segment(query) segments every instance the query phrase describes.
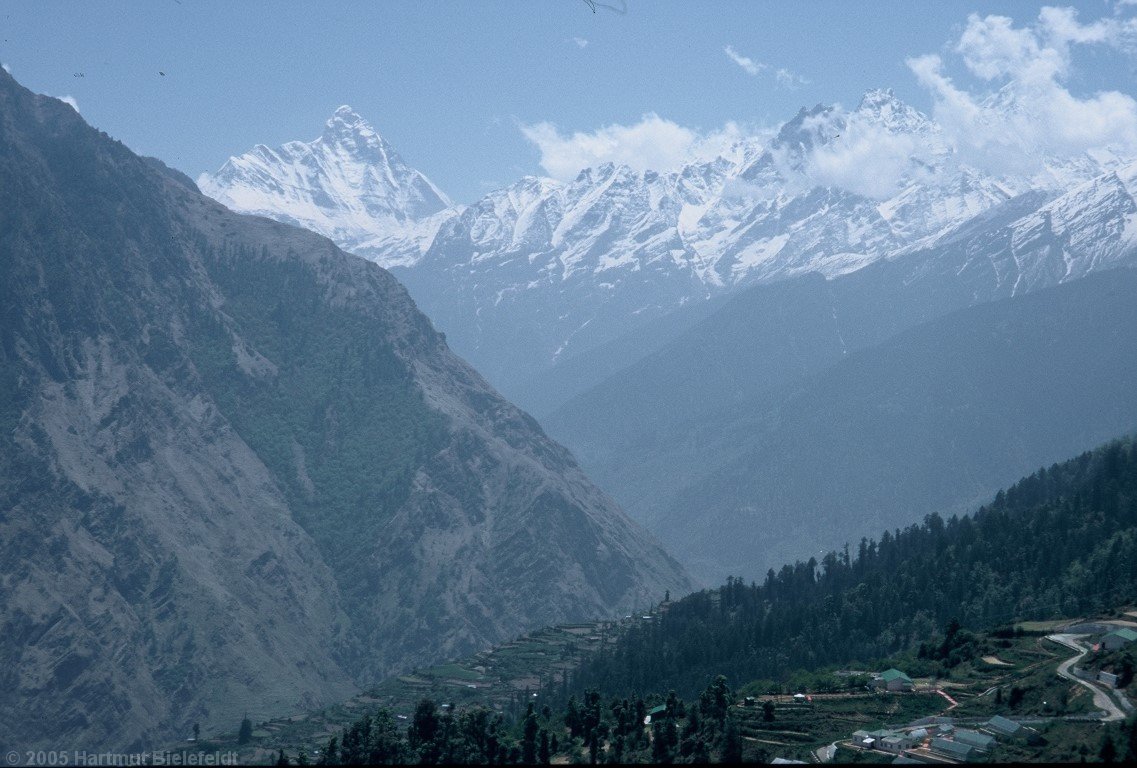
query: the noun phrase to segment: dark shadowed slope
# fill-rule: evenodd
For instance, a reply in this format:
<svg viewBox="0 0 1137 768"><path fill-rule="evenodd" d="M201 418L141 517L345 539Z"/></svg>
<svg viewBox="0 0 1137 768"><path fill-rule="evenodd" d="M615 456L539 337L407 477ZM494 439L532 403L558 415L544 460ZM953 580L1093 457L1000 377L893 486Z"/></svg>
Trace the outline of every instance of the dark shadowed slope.
<svg viewBox="0 0 1137 768"><path fill-rule="evenodd" d="M389 273L304 230L230 212L199 194L188 180L91 129L64 103L30 93L0 71L0 636L0 748L66 744L88 749L143 747L199 722L208 729L341 698L352 688L413 664L459 653L538 625L616 611L690 586L680 567L585 478L568 454L453 354Z"/></svg>

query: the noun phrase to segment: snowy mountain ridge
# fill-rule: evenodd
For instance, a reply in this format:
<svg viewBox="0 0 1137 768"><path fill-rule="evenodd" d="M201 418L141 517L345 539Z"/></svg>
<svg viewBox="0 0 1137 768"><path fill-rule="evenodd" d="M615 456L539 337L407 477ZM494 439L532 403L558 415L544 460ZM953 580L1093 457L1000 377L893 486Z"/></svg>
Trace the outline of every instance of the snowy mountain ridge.
<svg viewBox="0 0 1137 768"><path fill-rule="evenodd" d="M307 144L293 142L275 151L260 146L201 179L202 190L234 208L303 224L332 237L345 248L394 269L452 345L509 394L509 382L528 377L569 355L613 338L631 323L649 321L682 305L753 284L815 271L833 277L940 243L978 217L1029 191L1049 203L1081 185L1125 167L1125 159L1102 153L1071 158L1039 157L1038 171L1029 176L993 175L962 162L937 122L900 100L889 90L873 90L852 110L823 105L801 110L768 142L742 141L718 158L667 171L641 171L609 163L585 169L569 183L529 175L466 206L454 206L421 174L407 167L373 129L346 107L337 111L319 139ZM1078 241L1069 253L1068 276L1084 272L1076 263L1088 244Z"/></svg>

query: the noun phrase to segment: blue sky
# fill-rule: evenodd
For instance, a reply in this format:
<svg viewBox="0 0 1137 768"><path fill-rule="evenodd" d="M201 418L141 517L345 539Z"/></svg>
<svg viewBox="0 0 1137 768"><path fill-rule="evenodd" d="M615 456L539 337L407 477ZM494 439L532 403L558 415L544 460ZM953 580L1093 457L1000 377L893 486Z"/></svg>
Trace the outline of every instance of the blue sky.
<svg viewBox="0 0 1137 768"><path fill-rule="evenodd" d="M257 144L314 138L337 105L350 103L416 167L459 202L467 202L524 174L569 166L582 142L621 141L627 132L596 133L605 127L641 125L646 114L698 137L717 136L732 122L743 131L779 124L803 105L838 102L852 108L869 88L892 87L901 98L926 111L951 98L938 76L967 93L1000 85L1001 70L989 78L991 61L966 64L960 42L982 17L1007 16L1013 31L1039 27L1040 4L1021 2L676 2L627 0L624 13L605 8L625 3L609 0L593 12L583 0L504 2L214 2L210 0L153 0L132 2L6 1L0 7L0 59L23 84L39 92L72 97L86 120L143 154L154 155L194 177ZM1137 4L1096 1L1076 4L1076 26L1066 39L1068 64L1055 77L1067 93L1086 98L1105 90L1132 96L1137 82L1130 29L1115 26L1137 16ZM1104 44L1087 31L1104 19L1116 34ZM912 60L939 54L941 66L914 71ZM1127 116L1127 104L1113 101L1097 112Z"/></svg>

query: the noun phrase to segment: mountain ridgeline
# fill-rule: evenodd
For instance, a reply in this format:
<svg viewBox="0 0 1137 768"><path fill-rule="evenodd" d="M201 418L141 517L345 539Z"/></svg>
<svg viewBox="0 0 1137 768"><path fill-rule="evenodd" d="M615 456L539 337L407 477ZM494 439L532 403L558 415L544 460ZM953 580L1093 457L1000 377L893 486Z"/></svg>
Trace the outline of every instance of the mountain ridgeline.
<svg viewBox="0 0 1137 768"><path fill-rule="evenodd" d="M1048 464L1135 428L1137 419L1137 269L1118 269L1021 296L959 310L889 336L888 331L904 313L916 313L921 293L911 286L890 302L887 279L863 286L860 273L829 281L814 275L751 289L653 355L574 400L544 421L551 434L571 447L591 476L656 533L696 575L713 584L731 574L755 579L771 566L855 539L864 531L907 524L932 512L964 512L1032 467Z"/></svg>
<svg viewBox="0 0 1137 768"><path fill-rule="evenodd" d="M736 683L757 679L779 679L792 670L855 662L868 663L896 652L915 649L956 618L967 628L995 627L1018 619L1049 619L1084 615L1137 600L1137 443L1130 437L1033 473L1004 491L973 514L947 518L930 514L923 523L880 535L879 540L861 539L857 546L770 570L760 584L732 578L721 588L699 592L671 604L658 620L634 627L610 650L587 662L573 677L573 690L594 688L610 695L673 689L685 696L699 692L721 673Z"/></svg>
<svg viewBox="0 0 1137 768"><path fill-rule="evenodd" d="M479 648L533 627L625 611L692 585L679 565L585 478L568 453L454 355L391 274L312 233L261 218L236 215L200 193L189 179L91 129L63 102L30 93L0 71L0 598L0 746L9 749L68 743L109 749L146 748L199 722L208 730L228 727L247 712L256 717L323 705L400 669Z"/></svg>
<svg viewBox="0 0 1137 768"><path fill-rule="evenodd" d="M526 176L465 206L439 207L440 193L427 195L428 181L401 162L374 130L348 108L339 109L316 142L291 142L274 150L260 146L199 179L204 191L236 209L311 226L346 248L391 267L453 346L505 393L541 417L584 389L652 350L643 348L601 363L591 381L573 364L563 377L548 375L573 358L614 341L634 325L651 326L668 314L747 287L810 273L836 278L885 261L904 260L936 248L971 257L963 281L975 284L951 310L999 296L1016 295L1132 261L1134 157L1081 154L1075 157L1037 156L1037 174L996 175L967 164L941 125L885 90L873 90L853 109L822 105L802 109L768 139L742 138L715 158L694 160L679 168L639 170L612 162L584 169L571 181ZM857 179L838 179L818 170L828 159L899 144L909 149L902 167Z"/></svg>

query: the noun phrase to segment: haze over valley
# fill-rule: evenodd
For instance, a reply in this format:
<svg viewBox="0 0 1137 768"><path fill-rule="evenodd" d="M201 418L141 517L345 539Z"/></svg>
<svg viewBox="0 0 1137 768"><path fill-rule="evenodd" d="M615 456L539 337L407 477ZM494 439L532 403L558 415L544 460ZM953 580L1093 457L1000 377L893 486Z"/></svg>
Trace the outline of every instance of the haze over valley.
<svg viewBox="0 0 1137 768"><path fill-rule="evenodd" d="M286 4L272 12L187 0L162 8L13 8L0 56L0 751L15 765L82 764L97 751L123 763L186 758L279 764L821 761L960 758L967 736L917 732L952 722L984 731L993 761L1137 757L1135 651L1122 642L1137 616L1134 434L1137 421L1137 6L1124 0L1091 7L828 7L819 9L583 2L442 9L403 2L345 9ZM883 729L867 736L844 734L845 721Z"/></svg>

